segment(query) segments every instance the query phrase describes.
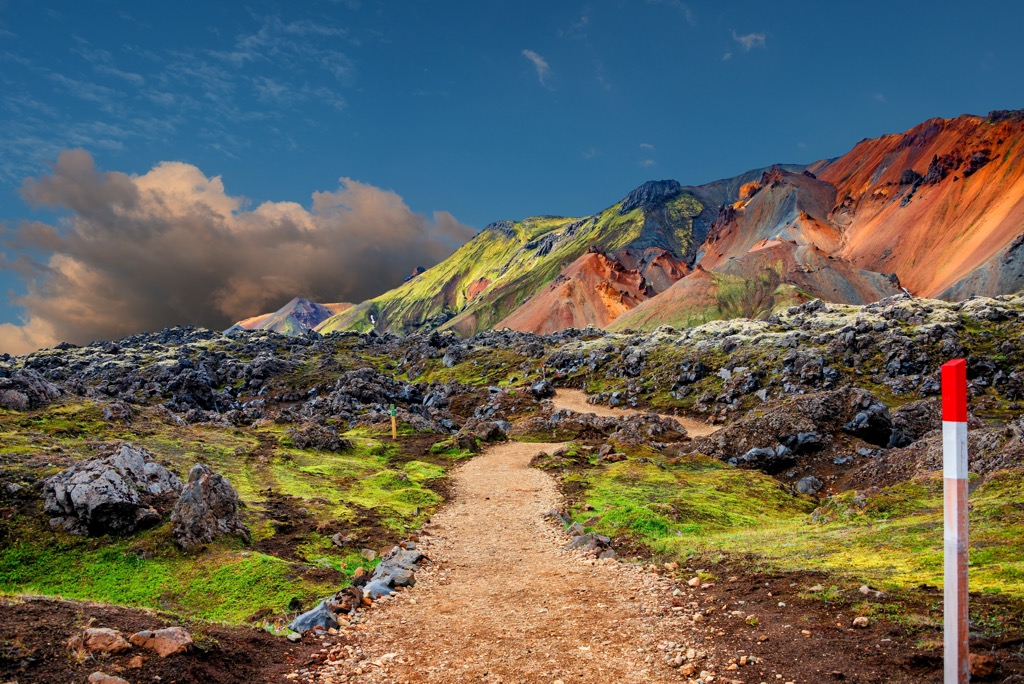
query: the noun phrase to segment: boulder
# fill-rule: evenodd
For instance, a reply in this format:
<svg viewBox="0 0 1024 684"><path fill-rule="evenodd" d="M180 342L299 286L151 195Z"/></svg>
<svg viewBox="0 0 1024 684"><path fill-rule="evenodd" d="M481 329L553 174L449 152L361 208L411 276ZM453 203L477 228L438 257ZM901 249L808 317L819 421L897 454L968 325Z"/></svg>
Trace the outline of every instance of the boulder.
<svg viewBox="0 0 1024 684"><path fill-rule="evenodd" d="M109 628L90 628L85 630L82 639L82 644L85 649L94 653L122 653L131 650L131 645L119 631Z"/></svg>
<svg viewBox="0 0 1024 684"><path fill-rule="evenodd" d="M364 595L370 598L374 599L394 593L392 588L384 581L380 579L374 579L367 584L363 589Z"/></svg>
<svg viewBox="0 0 1024 684"><path fill-rule="evenodd" d="M536 399L545 399L555 396L555 390L551 383L545 380L543 380L531 385L530 392Z"/></svg>
<svg viewBox="0 0 1024 684"><path fill-rule="evenodd" d="M892 418L887 406L868 392L861 390L853 390L850 405L856 412L852 420L842 426L845 432L874 445L885 447L889 445L893 429Z"/></svg>
<svg viewBox="0 0 1024 684"><path fill-rule="evenodd" d="M288 436L296 447L302 449L314 449L322 451L339 452L350 450L353 446L351 441L340 437L335 429L321 425L311 424L298 429L293 428L288 431Z"/></svg>
<svg viewBox="0 0 1024 684"><path fill-rule="evenodd" d="M325 631L339 626L336 615L329 608L326 601L322 600L316 607L296 617L288 627L293 631L301 634L319 629Z"/></svg>
<svg viewBox="0 0 1024 684"><path fill-rule="evenodd" d="M20 369L11 373L9 377L0 377L0 408L23 411L47 406L61 396L62 392L59 388L46 380L37 371L30 369Z"/></svg>
<svg viewBox="0 0 1024 684"><path fill-rule="evenodd" d="M331 612L348 614L355 613L363 604L364 593L362 587L366 582L368 575L364 575L361 583L356 584L356 577L353 578L353 584L341 590L332 597L329 602L329 607Z"/></svg>
<svg viewBox="0 0 1024 684"><path fill-rule="evenodd" d="M415 585L415 565L424 558L423 554L415 550L409 550L396 546L383 556L379 565L375 568L365 589L367 594L372 596L371 587L379 583L390 589L397 587L409 587Z"/></svg>
<svg viewBox="0 0 1024 684"><path fill-rule="evenodd" d="M180 627L176 626L153 631L145 630L132 635L128 640L134 645L154 652L162 658L189 651L192 647L193 643L189 633Z"/></svg>
<svg viewBox="0 0 1024 684"><path fill-rule="evenodd" d="M126 534L157 523L161 518L154 505L181 490L181 481L163 466L153 461L151 453L126 443L112 456L78 463L45 480L43 486L44 509L52 517L50 524L74 534L93 536L108 534Z"/></svg>
<svg viewBox="0 0 1024 684"><path fill-rule="evenodd" d="M763 447L751 448L741 456L728 459L728 462L732 465L757 469L768 474L775 474L793 466L796 462L793 456L793 452L786 446L780 444L773 448Z"/></svg>
<svg viewBox="0 0 1024 684"><path fill-rule="evenodd" d="M236 492L227 480L206 465L197 464L190 471L188 481L172 511L171 520L174 525L172 535L176 544L186 550L229 534L237 535L247 542L251 539L250 532L239 517L240 501Z"/></svg>
<svg viewBox="0 0 1024 684"><path fill-rule="evenodd" d="M796 488L799 493L813 495L817 494L822 489L823 485L822 481L818 478L813 476L808 476L798 481Z"/></svg>

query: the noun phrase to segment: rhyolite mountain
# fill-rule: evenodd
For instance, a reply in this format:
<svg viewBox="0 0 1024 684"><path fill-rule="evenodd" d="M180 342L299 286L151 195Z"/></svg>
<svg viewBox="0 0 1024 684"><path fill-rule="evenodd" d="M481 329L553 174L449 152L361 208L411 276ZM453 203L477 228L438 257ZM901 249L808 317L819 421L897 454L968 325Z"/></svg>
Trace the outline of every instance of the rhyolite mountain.
<svg viewBox="0 0 1024 684"><path fill-rule="evenodd" d="M336 303L320 304L312 302L302 297L295 297L277 311L256 316L235 323L226 333L236 329L255 330L267 330L288 335L296 335L312 329L324 321L352 306L348 303Z"/></svg>
<svg viewBox="0 0 1024 684"><path fill-rule="evenodd" d="M388 292L325 319L315 327L322 333L347 330L407 333L422 329L451 329L465 335L501 327L544 333L575 327L652 329L663 324L686 326L721 318L765 316L780 308L816 298L844 304L866 304L906 290L914 295L959 300L975 295L999 295L1024 288L1024 260L1019 253L1024 238L1024 109L929 120L903 133L862 140L844 156L807 165L778 165L703 185L686 187L673 180L648 181L608 208L589 217L542 216L490 224L447 259Z"/></svg>

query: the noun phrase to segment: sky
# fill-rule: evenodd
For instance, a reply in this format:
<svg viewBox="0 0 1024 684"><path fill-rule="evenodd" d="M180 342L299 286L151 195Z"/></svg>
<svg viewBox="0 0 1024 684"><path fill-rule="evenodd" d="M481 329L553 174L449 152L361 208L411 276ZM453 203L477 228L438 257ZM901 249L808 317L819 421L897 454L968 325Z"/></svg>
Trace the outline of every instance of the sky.
<svg viewBox="0 0 1024 684"><path fill-rule="evenodd" d="M670 178L694 185L776 163L805 163L846 153L861 138L902 131L928 118L1024 107L1023 3L684 2L677 0L402 2L339 0L156 3L0 1L0 352L19 353L65 340L80 343L176 324L218 326L277 307L298 294L324 301L358 301L387 290L415 266L435 263L489 222L541 214L587 216L613 204L644 180Z"/></svg>

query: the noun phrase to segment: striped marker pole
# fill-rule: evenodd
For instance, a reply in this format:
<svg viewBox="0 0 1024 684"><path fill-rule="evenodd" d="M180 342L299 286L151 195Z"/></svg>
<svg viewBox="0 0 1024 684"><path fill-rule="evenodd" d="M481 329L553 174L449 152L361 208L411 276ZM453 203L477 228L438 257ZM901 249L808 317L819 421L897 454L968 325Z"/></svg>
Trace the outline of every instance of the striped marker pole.
<svg viewBox="0 0 1024 684"><path fill-rule="evenodd" d="M956 359L944 364L941 369L942 383L944 498L944 684L967 684L969 678L968 609L968 497L967 420L967 397L966 360Z"/></svg>

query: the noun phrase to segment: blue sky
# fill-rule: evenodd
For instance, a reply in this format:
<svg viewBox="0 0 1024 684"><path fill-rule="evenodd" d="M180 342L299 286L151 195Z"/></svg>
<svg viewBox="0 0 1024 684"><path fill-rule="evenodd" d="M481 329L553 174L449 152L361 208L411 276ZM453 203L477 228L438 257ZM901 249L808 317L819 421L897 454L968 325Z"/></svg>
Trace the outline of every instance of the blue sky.
<svg viewBox="0 0 1024 684"><path fill-rule="evenodd" d="M0 262L0 321L20 325L31 315L21 297L46 268L50 241L18 239L27 219L66 229L74 218L67 197L33 207L19 191L26 178L47 176L60 151L81 147L100 171L142 176L160 162L182 162L222 181L224 192L252 208L263 202L294 202L310 209L312 192L339 190L339 177L397 194L412 214L447 213L474 230L493 220L539 214L584 215L602 209L646 179L669 178L696 184L777 162L806 162L842 154L860 139L903 130L927 118L1024 106L1024 43L1018 39L1024 15L1021 3L809 3L636 1L578 2L374 2L370 0L224 3L47 2L0 0L0 214L7 261Z"/></svg>

